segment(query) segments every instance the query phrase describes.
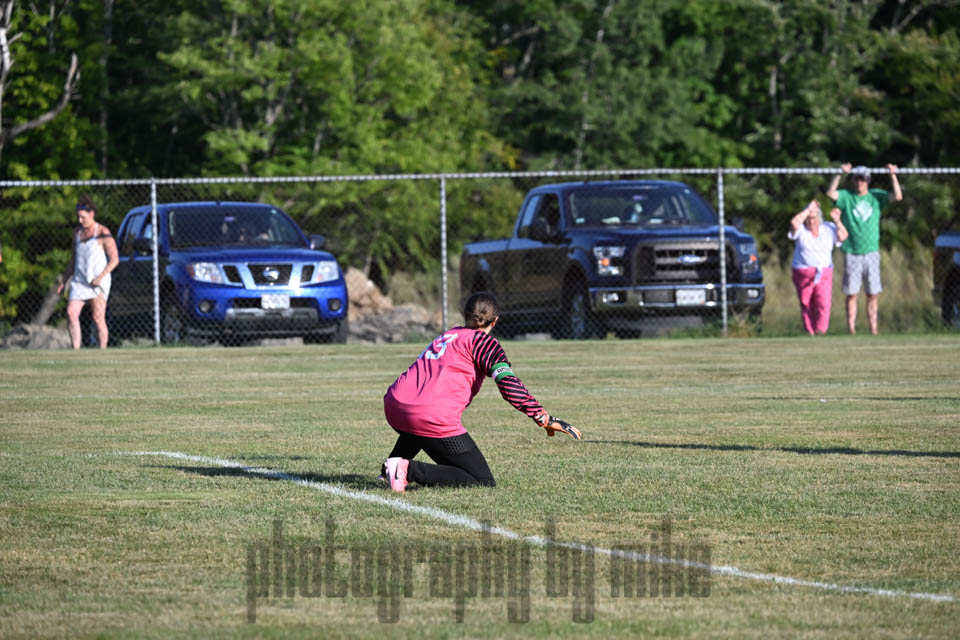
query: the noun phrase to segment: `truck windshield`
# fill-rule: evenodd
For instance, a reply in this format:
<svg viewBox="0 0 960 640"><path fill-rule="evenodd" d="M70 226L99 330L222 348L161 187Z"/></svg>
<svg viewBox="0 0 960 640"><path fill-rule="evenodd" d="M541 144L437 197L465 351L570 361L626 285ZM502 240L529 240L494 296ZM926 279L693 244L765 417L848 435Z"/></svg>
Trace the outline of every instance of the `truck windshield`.
<svg viewBox="0 0 960 640"><path fill-rule="evenodd" d="M168 217L170 244L172 248L182 248L202 246L250 246L283 245L306 246L304 238L295 225L286 215L275 209L264 207L235 207L218 205L209 206L177 208L170 211Z"/></svg>
<svg viewBox="0 0 960 640"><path fill-rule="evenodd" d="M713 225L717 224L717 216L707 204L690 189L685 187L673 188L658 185L617 188L606 187L577 189L570 192L568 202L574 226L616 226Z"/></svg>

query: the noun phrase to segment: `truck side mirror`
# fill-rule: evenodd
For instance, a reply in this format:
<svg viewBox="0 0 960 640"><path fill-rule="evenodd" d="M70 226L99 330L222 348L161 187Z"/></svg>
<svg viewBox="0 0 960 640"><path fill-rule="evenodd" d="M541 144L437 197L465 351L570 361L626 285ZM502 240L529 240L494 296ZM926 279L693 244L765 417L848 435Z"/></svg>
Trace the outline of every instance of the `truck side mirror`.
<svg viewBox="0 0 960 640"><path fill-rule="evenodd" d="M532 240L543 242L551 241L551 231L549 223L544 218L538 216L530 225L528 235Z"/></svg>
<svg viewBox="0 0 960 640"><path fill-rule="evenodd" d="M326 240L325 236L321 235L311 235L310 238L310 248L313 250L319 250L323 248L326 244Z"/></svg>
<svg viewBox="0 0 960 640"><path fill-rule="evenodd" d="M744 222L744 218L739 216L734 216L736 217L731 218L731 223L738 231L743 231Z"/></svg>

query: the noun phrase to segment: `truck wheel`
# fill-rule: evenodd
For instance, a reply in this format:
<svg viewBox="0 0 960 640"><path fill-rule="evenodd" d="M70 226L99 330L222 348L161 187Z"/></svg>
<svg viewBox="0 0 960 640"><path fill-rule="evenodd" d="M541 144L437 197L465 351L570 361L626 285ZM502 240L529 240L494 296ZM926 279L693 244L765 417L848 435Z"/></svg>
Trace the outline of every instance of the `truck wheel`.
<svg viewBox="0 0 960 640"><path fill-rule="evenodd" d="M167 299L162 307L160 323L160 336L162 344L170 344L175 345L180 344L183 340L184 334L184 330L182 318L179 307L174 299Z"/></svg>
<svg viewBox="0 0 960 640"><path fill-rule="evenodd" d="M561 331L555 337L570 339L588 339L600 334L599 324L590 308L588 296L585 288L582 283L577 283L572 288L570 292L566 297L566 302Z"/></svg>
<svg viewBox="0 0 960 640"><path fill-rule="evenodd" d="M304 344L317 344L322 343L345 344L349 333L349 324L346 315L339 323L335 332L331 334L307 334L303 336L303 340Z"/></svg>
<svg viewBox="0 0 960 640"><path fill-rule="evenodd" d="M945 327L956 330L960 330L960 282L956 281L949 281L945 287L941 307L942 319Z"/></svg>
<svg viewBox="0 0 960 640"><path fill-rule="evenodd" d="M338 325L336 332L330 337L330 342L336 344L346 344L349 331L349 326L348 319L346 315Z"/></svg>

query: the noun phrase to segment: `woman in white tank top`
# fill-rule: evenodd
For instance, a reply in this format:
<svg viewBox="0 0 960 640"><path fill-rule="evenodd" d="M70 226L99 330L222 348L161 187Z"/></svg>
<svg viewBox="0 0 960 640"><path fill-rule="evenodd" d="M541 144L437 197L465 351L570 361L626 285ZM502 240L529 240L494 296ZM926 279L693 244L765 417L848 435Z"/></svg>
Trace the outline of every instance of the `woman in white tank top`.
<svg viewBox="0 0 960 640"><path fill-rule="evenodd" d="M84 304L89 301L93 318L97 328L100 348L107 348L108 332L105 315L111 280L110 273L119 262L116 244L108 229L95 221L95 209L90 198L81 198L76 208L78 226L74 233L74 250L66 275L62 278L58 288L58 293L62 292L69 280L70 288L67 308L68 324L73 349L81 347L81 331L79 319Z"/></svg>

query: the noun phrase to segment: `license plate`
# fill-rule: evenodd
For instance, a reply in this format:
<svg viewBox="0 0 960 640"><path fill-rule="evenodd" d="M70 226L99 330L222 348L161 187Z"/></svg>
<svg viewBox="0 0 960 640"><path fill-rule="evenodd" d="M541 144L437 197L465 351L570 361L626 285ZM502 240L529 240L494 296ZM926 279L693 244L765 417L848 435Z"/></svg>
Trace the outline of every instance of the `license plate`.
<svg viewBox="0 0 960 640"><path fill-rule="evenodd" d="M704 305L706 301L706 291L703 289L678 289L676 292L676 304L679 306L689 306Z"/></svg>
<svg viewBox="0 0 960 640"><path fill-rule="evenodd" d="M261 298L261 306L263 310L282 309L288 309L290 306L290 300L289 295L279 294L263 294Z"/></svg>

